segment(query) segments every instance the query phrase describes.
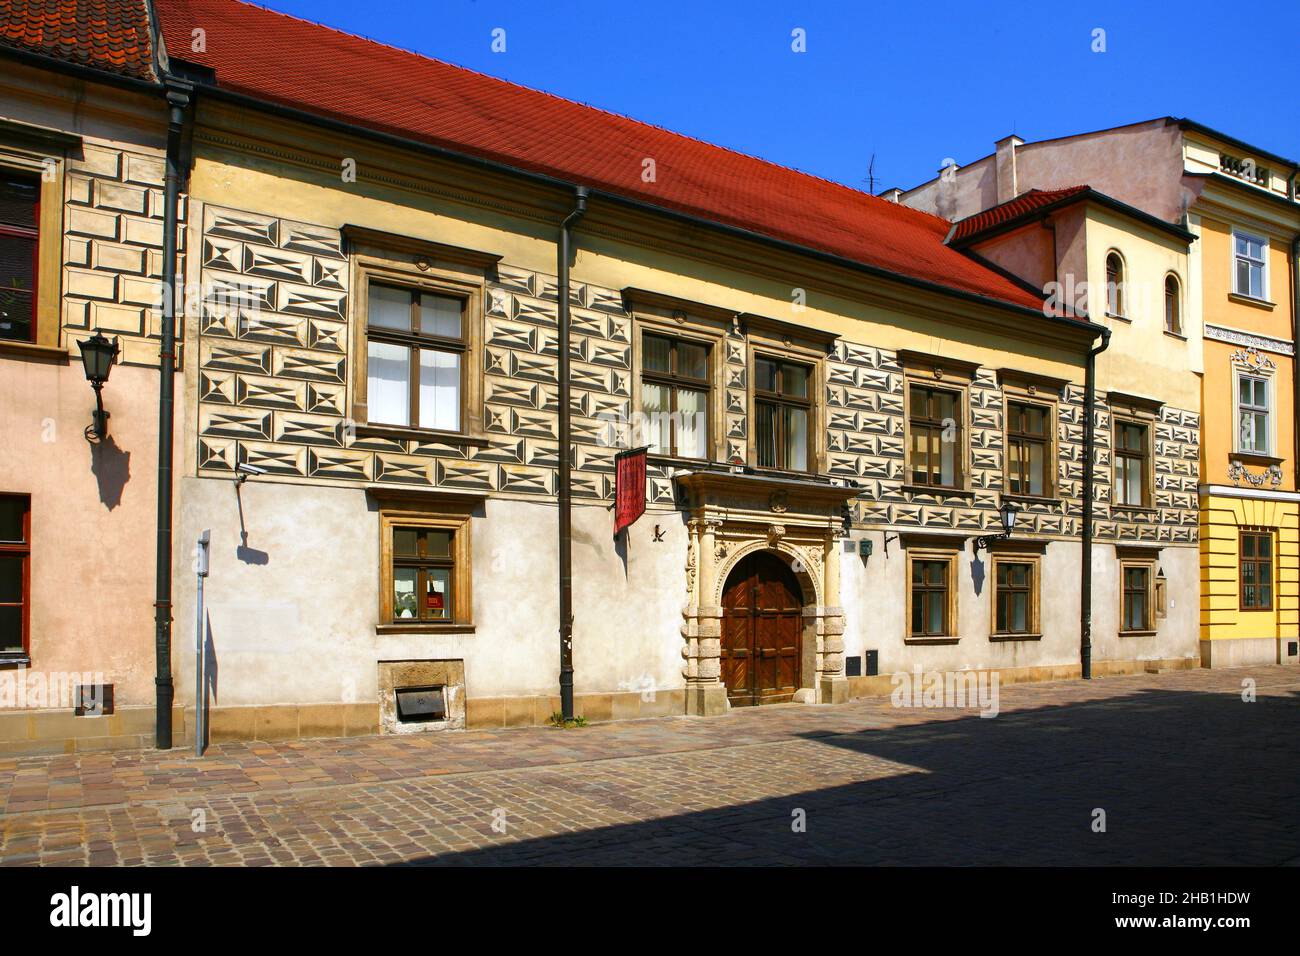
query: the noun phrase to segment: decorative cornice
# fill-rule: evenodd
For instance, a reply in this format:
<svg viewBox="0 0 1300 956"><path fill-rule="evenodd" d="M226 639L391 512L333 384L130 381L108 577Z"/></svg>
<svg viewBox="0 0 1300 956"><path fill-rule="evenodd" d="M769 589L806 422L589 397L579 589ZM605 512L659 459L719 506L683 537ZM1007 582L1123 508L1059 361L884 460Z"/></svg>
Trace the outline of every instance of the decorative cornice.
<svg viewBox="0 0 1300 956"><path fill-rule="evenodd" d="M1295 353L1294 343L1287 341L1223 326L1206 323L1204 327L1204 336L1208 339L1241 346L1252 349L1293 357Z"/></svg>
<svg viewBox="0 0 1300 956"><path fill-rule="evenodd" d="M1238 487L1243 479L1251 486L1259 488L1267 481L1271 483L1274 489L1279 488L1283 480L1283 474L1280 467L1275 464L1271 465L1263 472L1257 475L1252 473L1239 461L1232 461L1229 466L1227 474L1229 479Z"/></svg>

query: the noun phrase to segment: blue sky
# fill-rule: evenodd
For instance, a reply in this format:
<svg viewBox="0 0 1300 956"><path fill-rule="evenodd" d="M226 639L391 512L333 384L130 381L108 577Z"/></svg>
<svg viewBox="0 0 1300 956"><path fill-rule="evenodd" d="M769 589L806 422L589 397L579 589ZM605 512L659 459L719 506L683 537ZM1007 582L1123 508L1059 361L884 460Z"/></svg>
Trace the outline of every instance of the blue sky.
<svg viewBox="0 0 1300 956"><path fill-rule="evenodd" d="M932 177L946 157L964 164L991 152L994 140L1013 132L1030 141L1168 115L1189 117L1284 157L1300 158L1300 59L1296 18L1284 10L1188 0L1175 4L1086 2L818 3L766 0L744 2L502 2L491 0L399 0L364 4L353 0L262 0L262 5L610 110L864 189L873 152L876 191L895 185L909 187ZM805 30L806 53L792 52L792 30ZM492 32L504 29L506 52L492 52ZM1093 52L1094 30L1104 30L1105 52Z"/></svg>

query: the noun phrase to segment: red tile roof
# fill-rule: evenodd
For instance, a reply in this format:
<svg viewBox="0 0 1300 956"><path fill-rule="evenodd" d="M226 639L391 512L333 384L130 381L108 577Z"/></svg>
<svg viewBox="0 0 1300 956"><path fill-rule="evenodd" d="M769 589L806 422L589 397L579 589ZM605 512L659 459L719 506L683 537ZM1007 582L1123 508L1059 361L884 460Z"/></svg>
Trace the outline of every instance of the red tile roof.
<svg viewBox="0 0 1300 956"><path fill-rule="evenodd" d="M3 0L0 4L0 46L18 47L36 53L138 79L155 79L151 30L145 0Z"/></svg>
<svg viewBox="0 0 1300 956"><path fill-rule="evenodd" d="M958 242L985 231L1012 221L1042 208L1090 192L1089 185L1078 185L1055 190L1045 190L1033 189L1009 201L989 208L957 222L949 239L950 242Z"/></svg>
<svg viewBox="0 0 1300 956"><path fill-rule="evenodd" d="M234 0L154 0L168 52L215 70L219 88L561 179L754 232L943 286L1038 310L1042 299L943 243L951 224L944 220L843 186L585 105ZM206 51L191 51L191 30L205 30ZM655 159L656 182L642 181L644 159Z"/></svg>

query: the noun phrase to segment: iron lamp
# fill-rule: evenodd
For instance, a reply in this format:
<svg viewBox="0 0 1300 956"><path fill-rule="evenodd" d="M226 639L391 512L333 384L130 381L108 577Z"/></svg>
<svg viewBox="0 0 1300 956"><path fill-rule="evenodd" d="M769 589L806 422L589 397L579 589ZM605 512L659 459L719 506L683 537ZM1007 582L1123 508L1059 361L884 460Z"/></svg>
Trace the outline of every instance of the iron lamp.
<svg viewBox="0 0 1300 956"><path fill-rule="evenodd" d="M108 379L119 353L119 341L117 337L109 339L98 331L91 338L78 341L86 378L91 384L96 396L96 408L93 414L93 422L86 430L85 435L88 440L94 442L99 441L107 436L107 421L109 414L104 410L102 398L102 388Z"/></svg>

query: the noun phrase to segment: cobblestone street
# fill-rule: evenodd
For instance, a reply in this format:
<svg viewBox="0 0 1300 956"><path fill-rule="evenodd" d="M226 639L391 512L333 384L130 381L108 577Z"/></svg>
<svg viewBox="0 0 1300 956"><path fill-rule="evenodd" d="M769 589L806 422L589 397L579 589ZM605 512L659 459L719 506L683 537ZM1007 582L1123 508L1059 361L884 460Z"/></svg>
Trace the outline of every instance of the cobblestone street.
<svg viewBox="0 0 1300 956"><path fill-rule="evenodd" d="M527 729L214 746L202 761L180 750L0 759L0 862L5 865L384 864L787 864L1126 865L1281 864L1300 860L1300 830L1293 821L1300 792L1300 668L1265 667L1001 687L999 716L983 720L976 710L893 708L888 699L861 700L837 707L791 705L736 711L720 718L666 718L569 729ZM1255 681L1258 700L1242 702L1242 682ZM1093 832L1095 810L1105 811L1105 833Z"/></svg>

